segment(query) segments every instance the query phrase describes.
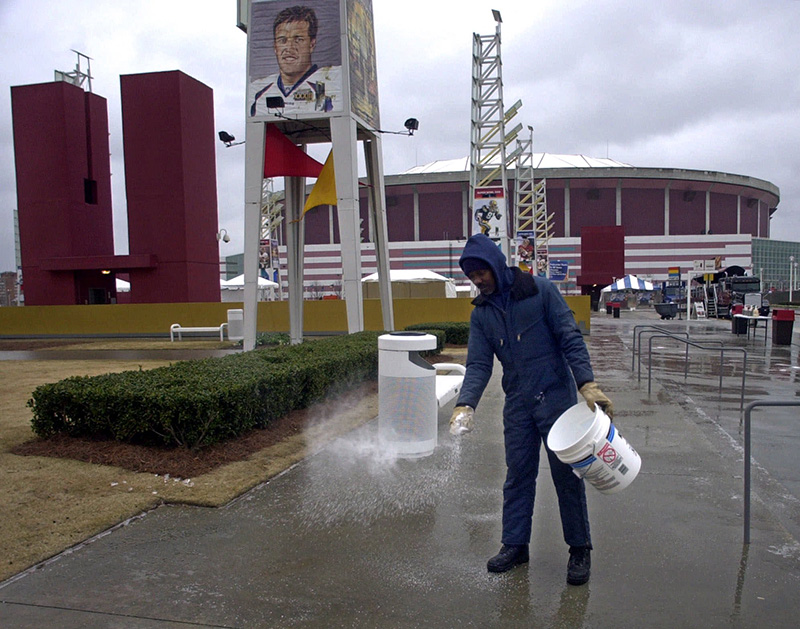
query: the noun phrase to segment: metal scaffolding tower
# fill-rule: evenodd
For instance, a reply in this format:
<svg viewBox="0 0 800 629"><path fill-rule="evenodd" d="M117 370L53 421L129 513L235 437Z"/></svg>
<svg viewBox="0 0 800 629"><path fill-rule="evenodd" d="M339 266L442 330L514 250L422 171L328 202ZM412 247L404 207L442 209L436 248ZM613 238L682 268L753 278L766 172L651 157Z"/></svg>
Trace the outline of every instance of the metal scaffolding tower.
<svg viewBox="0 0 800 629"><path fill-rule="evenodd" d="M496 34L489 36L473 35L470 167L470 190L473 227L470 231L480 230L498 243L510 262L510 246L508 232L508 210L506 206L507 180L507 165L514 159L506 154L506 146L515 139L523 125L519 124L510 132L506 133L506 125L516 114L522 104L519 100L509 111L504 111L501 51L501 17L499 11L492 10L496 25Z"/></svg>
<svg viewBox="0 0 800 629"><path fill-rule="evenodd" d="M549 268L549 242L553 234L552 221L553 215L547 213L546 194L546 178L536 180L533 147L533 128L528 126L531 136L526 140L517 139L517 148L514 152L516 159L516 234L521 243L519 251L520 263L526 265L531 272L550 277Z"/></svg>

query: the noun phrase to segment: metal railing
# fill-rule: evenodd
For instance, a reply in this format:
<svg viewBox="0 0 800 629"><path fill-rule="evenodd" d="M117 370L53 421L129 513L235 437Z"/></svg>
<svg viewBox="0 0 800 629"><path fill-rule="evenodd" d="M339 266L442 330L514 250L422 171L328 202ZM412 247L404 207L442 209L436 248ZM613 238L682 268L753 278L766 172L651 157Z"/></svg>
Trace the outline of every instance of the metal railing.
<svg viewBox="0 0 800 629"><path fill-rule="evenodd" d="M670 338L681 342L687 344L687 349L685 361L685 378L688 374L688 345L703 350L711 350L720 352L720 360L719 391L721 396L722 390L724 357L725 351L741 352L743 355L742 378L740 398L740 412L744 407L744 397L747 363L747 351L741 348L725 348L722 344L719 348L713 347L708 347L674 335L668 334L658 334L650 337L648 341L648 395L651 395L652 375L652 342L654 338Z"/></svg>
<svg viewBox="0 0 800 629"><path fill-rule="evenodd" d="M800 406L800 401L779 401L757 400L748 404L744 411L744 540L744 544L750 544L751 499L751 413L754 408L765 406L775 407Z"/></svg>
<svg viewBox="0 0 800 629"><path fill-rule="evenodd" d="M637 344L641 347L641 334L648 330L653 330L668 334L685 334L688 339L689 337L688 332L676 333L667 328L650 324L640 324L634 326L633 331L632 364L631 369L632 372L636 366ZM639 365L641 365L641 349L639 350Z"/></svg>
<svg viewBox="0 0 800 629"><path fill-rule="evenodd" d="M634 326L632 356L632 372L637 362L637 337L639 349L638 356L637 382L641 382L641 335L648 331L658 331L670 336L685 336L688 341L690 337L688 332L674 332L670 329L650 324L642 324ZM689 347L687 344L685 354L685 363L684 378L688 378L688 355ZM705 342L723 345L722 341L709 339Z"/></svg>

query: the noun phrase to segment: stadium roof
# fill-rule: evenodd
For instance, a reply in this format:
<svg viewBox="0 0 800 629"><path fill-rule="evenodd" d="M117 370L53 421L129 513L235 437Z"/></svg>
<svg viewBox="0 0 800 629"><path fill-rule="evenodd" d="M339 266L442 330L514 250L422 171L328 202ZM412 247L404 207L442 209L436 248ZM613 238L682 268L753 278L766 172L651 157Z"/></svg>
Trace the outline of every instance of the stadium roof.
<svg viewBox="0 0 800 629"><path fill-rule="evenodd" d="M630 164L623 163L609 158L595 158L582 155L534 153L533 160L535 169L544 168L550 169L565 168L611 168L615 167L626 168L633 168ZM469 171L469 158L450 159L452 160L439 160L423 165L414 167L401 174L439 173Z"/></svg>

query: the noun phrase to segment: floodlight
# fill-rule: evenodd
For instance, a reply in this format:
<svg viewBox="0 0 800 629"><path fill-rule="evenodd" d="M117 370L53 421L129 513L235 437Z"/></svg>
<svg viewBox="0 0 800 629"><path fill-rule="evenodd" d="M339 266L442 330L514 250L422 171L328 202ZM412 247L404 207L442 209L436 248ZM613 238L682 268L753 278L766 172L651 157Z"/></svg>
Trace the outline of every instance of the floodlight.
<svg viewBox="0 0 800 629"><path fill-rule="evenodd" d="M414 131L418 130L419 126L419 121L415 118L410 118L405 121L404 126L408 131L409 135L413 135Z"/></svg>
<svg viewBox="0 0 800 629"><path fill-rule="evenodd" d="M245 143L243 142L245 141L235 142L235 136L234 136L223 130L218 132L218 136L220 140L224 143L226 147L229 147Z"/></svg>

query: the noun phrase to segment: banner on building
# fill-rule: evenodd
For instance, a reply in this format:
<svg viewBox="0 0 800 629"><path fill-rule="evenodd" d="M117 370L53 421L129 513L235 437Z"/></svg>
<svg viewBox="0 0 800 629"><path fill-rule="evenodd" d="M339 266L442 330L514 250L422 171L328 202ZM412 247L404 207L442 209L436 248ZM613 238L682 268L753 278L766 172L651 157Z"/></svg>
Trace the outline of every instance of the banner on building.
<svg viewBox="0 0 800 629"><path fill-rule="evenodd" d="M516 234L516 239L518 266L525 272L532 273L535 266L535 239L533 231L519 230Z"/></svg>
<svg viewBox="0 0 800 629"><path fill-rule="evenodd" d="M475 188L473 201L473 234L483 233L494 240L499 240L507 237L506 222L506 203L504 191L501 186L492 186Z"/></svg>
<svg viewBox="0 0 800 629"><path fill-rule="evenodd" d="M569 262L566 260L557 260L551 259L549 262L549 267L550 279L553 281L565 281L569 279Z"/></svg>

